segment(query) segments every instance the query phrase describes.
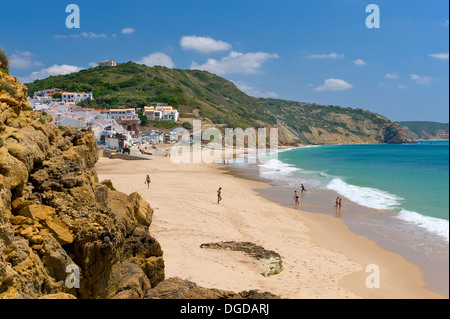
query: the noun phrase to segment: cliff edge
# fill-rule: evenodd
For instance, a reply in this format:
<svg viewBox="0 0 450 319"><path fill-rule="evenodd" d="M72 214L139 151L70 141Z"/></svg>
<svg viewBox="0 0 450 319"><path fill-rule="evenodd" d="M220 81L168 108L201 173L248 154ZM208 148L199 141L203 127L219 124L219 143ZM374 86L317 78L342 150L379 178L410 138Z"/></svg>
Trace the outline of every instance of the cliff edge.
<svg viewBox="0 0 450 319"><path fill-rule="evenodd" d="M109 182L99 183L94 167L98 159L97 144L92 133L86 129L59 129L52 124L49 116L32 110L27 100L27 88L18 82L16 78L0 72L0 201L0 298L143 298L148 291L164 279L164 269L163 252L158 242L150 236L148 229L151 223L153 210L137 192L130 195L117 192ZM67 278L79 271L79 289L74 279L67 283Z"/></svg>

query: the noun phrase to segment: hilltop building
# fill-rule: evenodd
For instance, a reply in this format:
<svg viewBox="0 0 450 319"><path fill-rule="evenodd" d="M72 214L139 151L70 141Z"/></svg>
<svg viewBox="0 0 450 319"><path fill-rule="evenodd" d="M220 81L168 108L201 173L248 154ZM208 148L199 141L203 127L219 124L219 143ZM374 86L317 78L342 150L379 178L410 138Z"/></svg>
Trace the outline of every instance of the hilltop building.
<svg viewBox="0 0 450 319"><path fill-rule="evenodd" d="M114 67L118 65L116 61L108 60L104 61L98 62L98 65L101 67Z"/></svg>

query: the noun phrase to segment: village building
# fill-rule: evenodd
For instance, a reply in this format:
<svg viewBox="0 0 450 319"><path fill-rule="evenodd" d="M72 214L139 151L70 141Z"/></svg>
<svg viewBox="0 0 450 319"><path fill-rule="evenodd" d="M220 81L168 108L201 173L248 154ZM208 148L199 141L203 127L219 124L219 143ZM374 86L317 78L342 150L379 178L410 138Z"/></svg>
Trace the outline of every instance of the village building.
<svg viewBox="0 0 450 319"><path fill-rule="evenodd" d="M64 92L63 91L61 100L66 103L72 102L74 103L78 103L85 100L89 99L93 100L93 96L92 93L78 93L68 92Z"/></svg>
<svg viewBox="0 0 450 319"><path fill-rule="evenodd" d="M116 61L108 60L104 61L98 62L99 67L114 67L118 65Z"/></svg>
<svg viewBox="0 0 450 319"><path fill-rule="evenodd" d="M143 114L150 120L153 121L164 121L177 122L179 117L179 112L171 106L163 105L165 106L156 105L158 106L145 106Z"/></svg>
<svg viewBox="0 0 450 319"><path fill-rule="evenodd" d="M56 93L60 93L61 94L65 91L63 90L58 88L54 88L52 89L51 89L39 91L34 92L34 98L43 97L51 96Z"/></svg>

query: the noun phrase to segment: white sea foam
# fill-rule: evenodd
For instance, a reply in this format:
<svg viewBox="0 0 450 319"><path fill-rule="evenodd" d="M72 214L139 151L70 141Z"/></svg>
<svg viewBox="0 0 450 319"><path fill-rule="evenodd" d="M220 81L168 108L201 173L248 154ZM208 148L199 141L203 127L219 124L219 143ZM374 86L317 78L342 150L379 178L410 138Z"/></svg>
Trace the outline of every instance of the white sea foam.
<svg viewBox="0 0 450 319"><path fill-rule="evenodd" d="M387 210L392 209L399 206L402 198L384 191L374 188L357 186L348 184L339 178L335 178L327 184L326 188L335 191L342 196L363 206L376 209Z"/></svg>
<svg viewBox="0 0 450 319"><path fill-rule="evenodd" d="M442 219L426 216L420 214L415 212L403 209L397 214L396 218L403 220L416 225L429 231L433 233L443 237L449 242L449 221Z"/></svg>
<svg viewBox="0 0 450 319"><path fill-rule="evenodd" d="M271 174L275 173L284 175L289 174L293 172L301 170L302 169L297 168L292 165L284 163L282 161L275 159L271 159L269 160L263 164L259 165L261 169L261 173L264 174Z"/></svg>

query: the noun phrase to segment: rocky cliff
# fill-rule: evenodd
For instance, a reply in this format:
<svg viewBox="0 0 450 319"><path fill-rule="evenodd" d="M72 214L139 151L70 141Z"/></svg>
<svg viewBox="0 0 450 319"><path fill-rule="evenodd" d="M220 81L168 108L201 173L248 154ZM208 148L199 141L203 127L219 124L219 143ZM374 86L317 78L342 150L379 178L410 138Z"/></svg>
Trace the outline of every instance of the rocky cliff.
<svg viewBox="0 0 450 319"><path fill-rule="evenodd" d="M0 82L4 86L0 92L0 298L143 298L148 291L164 279L164 268L163 253L158 242L150 236L148 229L152 219L153 209L136 193L128 195L116 191L110 182L99 183L94 167L98 159L97 144L92 133L85 129L66 129L62 131L50 123L51 118L39 112L32 111L26 99L26 88L14 78L0 71ZM75 274L74 269L80 273L79 288L75 289L76 279L71 280L67 285L67 278Z"/></svg>

